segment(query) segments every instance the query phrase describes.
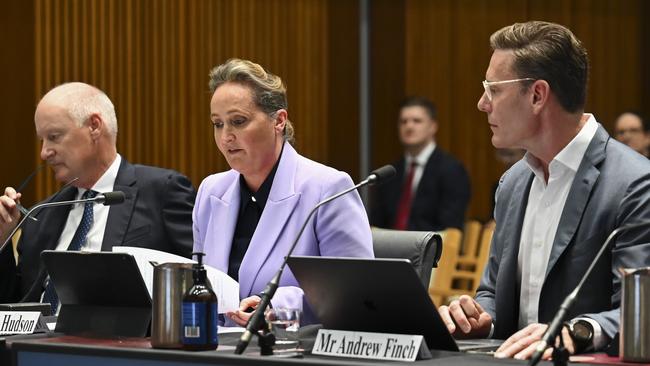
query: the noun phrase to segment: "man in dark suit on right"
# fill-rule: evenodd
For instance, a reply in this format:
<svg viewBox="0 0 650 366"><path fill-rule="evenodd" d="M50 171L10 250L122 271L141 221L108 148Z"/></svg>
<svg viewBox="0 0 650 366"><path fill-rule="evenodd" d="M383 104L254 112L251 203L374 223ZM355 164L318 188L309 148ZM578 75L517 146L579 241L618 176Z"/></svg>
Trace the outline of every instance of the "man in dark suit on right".
<svg viewBox="0 0 650 366"><path fill-rule="evenodd" d="M456 337L492 337L506 340L496 353L496 357L530 358L543 343L539 342L567 295L574 290L608 237L615 229L650 221L650 161L609 136L593 115L584 112L589 68L587 51L569 29L554 23L531 21L507 26L494 33L489 40L493 52L483 83L484 91L478 102L478 109L486 113L492 133L491 143L498 148L522 148L528 153L502 176L496 196L495 220L496 224L488 260L475 299L465 295L438 310L449 330ZM587 279L573 306L566 313L567 328L562 329L562 338L569 353L602 350L619 330L621 297L620 267L631 268L650 266L650 230L642 226L625 229L611 242ZM545 349L544 358L551 357L551 349Z"/></svg>
<svg viewBox="0 0 650 366"><path fill-rule="evenodd" d="M438 231L447 228L463 229L465 214L470 198L470 184L468 174L460 162L436 145L435 136L438 129L437 112L435 105L424 97L409 97L401 103L398 123L399 137L405 151L404 157L394 163L398 179L391 180L377 187L371 212L371 224L379 227L403 230Z"/></svg>

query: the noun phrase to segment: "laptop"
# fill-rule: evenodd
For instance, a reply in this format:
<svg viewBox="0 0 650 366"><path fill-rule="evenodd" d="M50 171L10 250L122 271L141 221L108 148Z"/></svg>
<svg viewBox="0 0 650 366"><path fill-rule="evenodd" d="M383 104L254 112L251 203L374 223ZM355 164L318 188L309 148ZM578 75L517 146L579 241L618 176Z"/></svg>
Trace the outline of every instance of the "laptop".
<svg viewBox="0 0 650 366"><path fill-rule="evenodd" d="M57 321L56 331L68 334L93 334L103 336L143 336L147 334L151 317L152 301L134 257L128 253L71 251L58 251L46 250L40 254L58 295L61 305Z"/></svg>
<svg viewBox="0 0 650 366"><path fill-rule="evenodd" d="M326 329L404 334L422 335L430 349L459 351L459 345L449 333L410 261L406 259L373 259L326 257L290 256L288 260L288 265L305 293L309 306ZM489 340L462 341L462 348L477 350L496 349L501 341Z"/></svg>

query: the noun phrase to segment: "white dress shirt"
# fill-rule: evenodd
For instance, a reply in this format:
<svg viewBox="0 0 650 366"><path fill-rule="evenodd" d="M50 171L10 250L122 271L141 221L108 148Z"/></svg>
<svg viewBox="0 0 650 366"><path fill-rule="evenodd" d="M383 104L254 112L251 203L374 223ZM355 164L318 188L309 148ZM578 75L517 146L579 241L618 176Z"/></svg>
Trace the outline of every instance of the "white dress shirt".
<svg viewBox="0 0 650 366"><path fill-rule="evenodd" d="M407 176L412 162L416 162L417 166L416 164L411 188L412 196L410 197L414 197L418 187L420 181L422 177L424 168L431 155L434 151L436 147L435 143L431 141L418 155L412 156L405 153L405 177Z"/></svg>
<svg viewBox="0 0 650 366"><path fill-rule="evenodd" d="M82 249L88 251L101 251L102 243L107 222L108 215L110 207L99 204L95 204L93 208L93 223L87 235L87 240ZM70 211L64 228L58 242L56 250L67 250L83 216L84 204L80 203L72 206ZM113 191L114 185L121 161L121 156L118 154L113 162L91 189L97 192L101 193ZM79 188L75 199L80 199L87 189Z"/></svg>
<svg viewBox="0 0 650 366"><path fill-rule="evenodd" d="M539 160L528 152L525 156L525 160L535 176L533 180L529 195L522 229L518 259L518 275L521 290L520 297L519 320L518 324L520 329L532 323L538 323L538 314L540 293L546 276L547 267L558 226L568 195L571 186L587 148L598 128L598 124L592 115L588 115L588 120L571 142L561 150L549 164L549 177L547 183Z"/></svg>

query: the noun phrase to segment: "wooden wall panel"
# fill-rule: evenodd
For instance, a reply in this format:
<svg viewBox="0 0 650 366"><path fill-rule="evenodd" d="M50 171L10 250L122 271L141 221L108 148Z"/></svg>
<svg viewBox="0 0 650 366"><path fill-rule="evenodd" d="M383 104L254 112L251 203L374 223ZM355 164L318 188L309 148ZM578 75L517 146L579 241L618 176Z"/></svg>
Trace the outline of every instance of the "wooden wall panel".
<svg viewBox="0 0 650 366"><path fill-rule="evenodd" d="M372 1L371 22L371 102L372 106L371 115L372 124L371 129L372 136L371 140L373 148L371 155L372 161L371 165L372 169L391 163L398 159L402 153L402 149L398 142L397 129L397 121L399 110L399 103L408 94L405 89L406 59L405 48L410 45L404 41L406 28L405 10L403 1L385 0Z"/></svg>
<svg viewBox="0 0 650 366"><path fill-rule="evenodd" d="M330 1L328 12L328 82L328 104L327 109L329 118L326 122L328 126L329 157L327 164L349 173L355 181L359 178L359 112L359 30L358 26L359 16L359 7L357 1Z"/></svg>
<svg viewBox="0 0 650 366"><path fill-rule="evenodd" d="M2 95L0 99L0 108L2 115L0 138L0 156L2 156L2 169L0 169L0 188L3 194L5 186L16 186L34 170L35 165L34 148L36 144L33 121L34 102L31 90L34 78L32 70L34 61L33 50L34 35L33 28L33 4L29 1L11 1L0 4L0 45L2 52L0 59L0 72L3 82ZM22 203L28 206L36 202L33 181L23 192Z"/></svg>
<svg viewBox="0 0 650 366"><path fill-rule="evenodd" d="M288 88L290 117L296 126L298 150L309 157L344 170L358 179L358 3L354 1L302 0L35 0L3 4L0 40L4 51L2 72L8 86L4 91L5 132L0 139L0 153L10 158L0 180L7 185L15 185L39 164L39 147L33 132L33 109L39 98L49 89L62 82L76 80L92 83L106 91L116 105L120 130L117 149L132 162L170 167L187 174L197 186L204 176L228 168L214 145L209 118L208 70L231 57L251 58L282 77ZM490 187L504 169L495 161L485 116L475 108L490 55L488 36L498 28L516 21L541 18L566 24L582 39L590 53L592 68L587 107L607 128L621 109L636 108L650 116L650 70L645 66L650 58L650 25L643 20L650 7L644 0L546 0L377 0L371 2L372 167L393 161L401 152L396 133L397 105L405 95L422 94L438 103L440 118L439 145L462 160L470 172L474 189L469 216L483 218L489 216ZM43 198L59 186L49 173L41 174L25 196L26 205Z"/></svg>
<svg viewBox="0 0 650 366"><path fill-rule="evenodd" d="M208 71L214 66L232 57L248 58L263 65L268 70L281 76L288 88L290 118L296 127L298 149L307 156L325 163L328 159L328 40L327 1L248 0L244 1L124 0L63 0L59 1L35 0L35 74L34 93L38 98L51 88L65 81L83 81L97 86L107 93L116 106L119 127L118 151L130 161L176 169L188 175L197 187L206 175L228 168L214 144L209 116ZM38 178L38 195L42 197L59 187L49 172Z"/></svg>
<svg viewBox="0 0 650 366"><path fill-rule="evenodd" d="M393 7L397 15L404 6L404 95L420 94L433 99L439 107L440 127L437 139L440 146L463 161L472 178L473 194L468 216L485 219L490 216L491 188L504 169L495 159L485 115L477 110L476 104L482 92L481 82L490 59L489 35L501 27L520 21L535 19L558 22L567 26L582 40L589 53L592 66L586 110L593 113L608 128L612 127L614 118L622 109L637 108L648 114L647 98L650 88L646 64L648 60L648 27L644 19L648 6L641 0L610 0L597 2L586 0L552 0L546 1L524 0L435 0L394 1ZM376 115L374 140L383 143L374 147L377 165L390 160L381 151L399 151L394 125L395 115ZM398 104L400 98L395 96L380 102ZM385 52L382 57L394 57L390 50ZM391 37L391 34L380 34L375 37Z"/></svg>

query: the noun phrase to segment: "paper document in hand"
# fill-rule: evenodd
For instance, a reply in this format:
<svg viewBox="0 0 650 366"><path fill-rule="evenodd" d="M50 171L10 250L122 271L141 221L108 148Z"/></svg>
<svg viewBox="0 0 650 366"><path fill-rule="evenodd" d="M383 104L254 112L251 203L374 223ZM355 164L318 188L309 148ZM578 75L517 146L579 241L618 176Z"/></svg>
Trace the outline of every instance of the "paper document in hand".
<svg viewBox="0 0 650 366"><path fill-rule="evenodd" d="M153 282L154 266L149 262L155 262L159 264L168 263L196 263L196 261L180 256L173 254L152 249L126 246L114 246L112 251L131 254L135 259L141 273L150 295L153 297ZM218 299L218 313L225 313L231 311L235 311L239 309L239 283L225 273L210 266L204 264L209 280Z"/></svg>

